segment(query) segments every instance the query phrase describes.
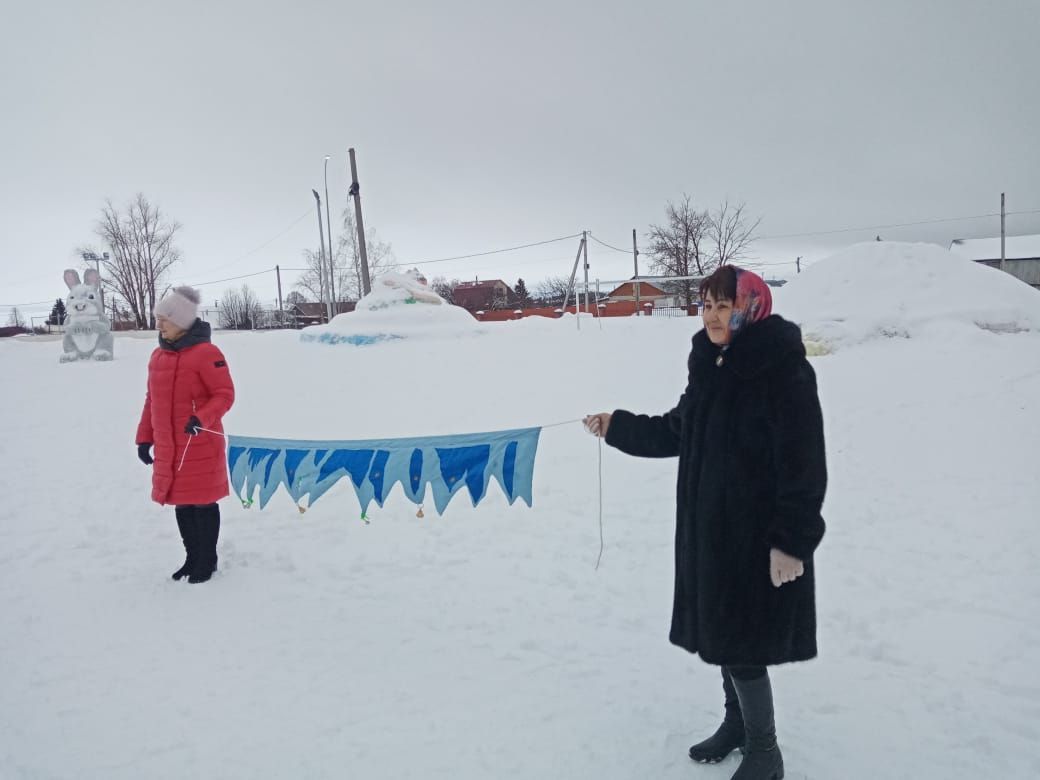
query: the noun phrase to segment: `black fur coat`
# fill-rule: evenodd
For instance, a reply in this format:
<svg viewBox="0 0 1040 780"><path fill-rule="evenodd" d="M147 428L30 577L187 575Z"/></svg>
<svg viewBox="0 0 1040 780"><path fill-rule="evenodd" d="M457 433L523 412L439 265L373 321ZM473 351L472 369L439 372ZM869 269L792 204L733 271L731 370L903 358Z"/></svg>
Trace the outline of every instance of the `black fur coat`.
<svg viewBox="0 0 1040 780"><path fill-rule="evenodd" d="M724 665L768 665L810 659L817 654L813 554L825 532L821 511L826 484L823 425L814 372L806 358L798 326L774 314L739 333L725 352L711 343L703 329L693 338L688 385L675 408L660 416L637 415L623 410L613 412L606 443L634 456L678 458L674 601L670 641L712 663ZM775 547L804 561L805 575L775 589L769 576L769 548Z"/></svg>

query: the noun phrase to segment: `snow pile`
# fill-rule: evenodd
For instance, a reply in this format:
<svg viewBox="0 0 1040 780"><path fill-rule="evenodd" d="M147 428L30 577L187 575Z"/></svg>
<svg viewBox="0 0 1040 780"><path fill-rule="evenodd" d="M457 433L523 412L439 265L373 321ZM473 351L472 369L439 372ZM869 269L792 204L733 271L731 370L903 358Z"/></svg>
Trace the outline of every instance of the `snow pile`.
<svg viewBox="0 0 1040 780"><path fill-rule="evenodd" d="M852 246L811 267L778 292L776 311L800 324L811 352L819 353L881 337L911 338L937 326L948 329L951 324L999 332L1040 331L1040 293L1007 274L973 262L936 245L889 242L870 242Z"/></svg>
<svg viewBox="0 0 1040 780"><path fill-rule="evenodd" d="M405 274L387 273L373 281L372 291L358 302L355 311L338 315L327 325L319 325L306 328L300 334L300 341L328 344L348 344L360 346L395 340L423 338L444 339L477 334L484 332L477 321L464 309L448 304L434 291L413 276Z"/></svg>

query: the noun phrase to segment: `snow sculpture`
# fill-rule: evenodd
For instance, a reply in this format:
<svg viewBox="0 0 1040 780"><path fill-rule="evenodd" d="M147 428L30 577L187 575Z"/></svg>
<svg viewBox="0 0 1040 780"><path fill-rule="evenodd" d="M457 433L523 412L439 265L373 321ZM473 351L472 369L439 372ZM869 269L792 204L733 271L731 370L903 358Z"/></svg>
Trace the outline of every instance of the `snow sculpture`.
<svg viewBox="0 0 1040 780"><path fill-rule="evenodd" d="M301 332L301 341L332 345L345 344L361 346L402 339L455 337L483 332L479 323L464 309L449 304L413 274L386 273L374 281L371 292L358 302L355 311L338 315L327 325L319 325L306 328Z"/></svg>
<svg viewBox="0 0 1040 780"><path fill-rule="evenodd" d="M80 282L79 273L73 269L65 269L64 280L69 289L66 301L65 331L63 341L63 353L59 360L63 363L91 359L99 361L113 360L113 340L109 320L105 317L100 294L100 279L96 270L88 269L84 275L84 283Z"/></svg>

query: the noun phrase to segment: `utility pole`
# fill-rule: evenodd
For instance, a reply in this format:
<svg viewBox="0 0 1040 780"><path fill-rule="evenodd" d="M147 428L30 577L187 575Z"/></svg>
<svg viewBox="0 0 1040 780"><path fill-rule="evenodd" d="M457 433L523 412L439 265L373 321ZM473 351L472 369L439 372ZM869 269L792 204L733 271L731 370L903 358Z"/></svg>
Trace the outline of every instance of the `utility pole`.
<svg viewBox="0 0 1040 780"><path fill-rule="evenodd" d="M1005 219L1006 215L1005 208L1005 193L1001 193L1001 243L1000 268L1001 271L1006 271L1006 264L1005 241L1006 234L1005 227Z"/></svg>
<svg viewBox="0 0 1040 780"><path fill-rule="evenodd" d="M583 230L583 237L582 241L584 273L585 297L585 306L586 314L590 313L589 304L589 266L587 256L587 231Z"/></svg>
<svg viewBox="0 0 1040 780"><path fill-rule="evenodd" d="M367 255L367 247L365 238L359 187L355 155L355 150L351 147L348 151L351 171L351 183L349 194L354 198L356 223L361 264L363 291L363 295L371 293L371 286Z"/></svg>
<svg viewBox="0 0 1040 780"><path fill-rule="evenodd" d="M599 326L599 328L602 332L602 320L605 309L605 304L599 303L600 297L600 281L597 277L595 284L597 305L596 312L596 316Z"/></svg>
<svg viewBox="0 0 1040 780"><path fill-rule="evenodd" d="M321 262L322 268L320 276L324 275L325 261L325 237L321 214L321 199L318 191L311 189L316 202L321 250ZM329 323L333 317L332 310L332 304L331 300L327 300L327 313ZM320 287L325 288L324 282Z"/></svg>
<svg viewBox="0 0 1040 780"><path fill-rule="evenodd" d="M639 276L638 261L639 252L637 246L636 229L632 229L632 234L633 257L634 265L634 274L635 306L636 316L640 315L641 308L640 285L638 280Z"/></svg>
<svg viewBox="0 0 1040 780"><path fill-rule="evenodd" d="M580 242L572 270L566 289L562 309L565 315L571 290L574 289L575 293L575 310L577 327L580 331L580 303L576 288L575 281L578 264L581 259L585 246L585 238Z"/></svg>
<svg viewBox="0 0 1040 780"><path fill-rule="evenodd" d="M335 252L331 230L330 201L328 191L327 173L328 163L330 156L325 155L325 171L324 175L325 189L326 221L326 227L328 234L329 260L329 281L330 297L334 305L336 300L334 262L335 264Z"/></svg>
<svg viewBox="0 0 1040 780"><path fill-rule="evenodd" d="M797 273L799 273L800 275L801 270L800 266L801 262L801 256L796 257L796 265Z"/></svg>
<svg viewBox="0 0 1040 780"><path fill-rule="evenodd" d="M284 328L284 315L281 283L280 270L280 266L276 264L276 272L278 296L279 318L279 326Z"/></svg>

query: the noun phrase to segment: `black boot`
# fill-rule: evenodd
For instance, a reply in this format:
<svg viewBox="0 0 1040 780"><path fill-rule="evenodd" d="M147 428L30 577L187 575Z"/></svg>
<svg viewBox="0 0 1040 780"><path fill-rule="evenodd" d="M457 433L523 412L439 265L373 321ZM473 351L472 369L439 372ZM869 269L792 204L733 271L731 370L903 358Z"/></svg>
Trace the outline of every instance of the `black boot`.
<svg viewBox="0 0 1040 780"><path fill-rule="evenodd" d="M195 584L208 581L216 570L218 561L216 547L219 536L220 520L218 504L197 507L195 515L195 524L198 542L197 555L194 565L189 576L189 583Z"/></svg>
<svg viewBox="0 0 1040 780"><path fill-rule="evenodd" d="M195 537L194 506L175 506L175 514L179 530L186 553L185 563L172 574L172 579L178 581L191 573L195 564Z"/></svg>
<svg viewBox="0 0 1040 780"><path fill-rule="evenodd" d="M745 755L732 780L781 780L784 776L783 760L776 738L772 693L768 673L754 680L733 679L734 684L739 700L744 722L747 742Z"/></svg>
<svg viewBox="0 0 1040 780"><path fill-rule="evenodd" d="M692 760L702 763L716 763L722 761L734 750L743 747L745 739L745 729L739 702L731 676L724 665L721 669L723 681L725 716L723 722L711 737L690 747L689 755Z"/></svg>

